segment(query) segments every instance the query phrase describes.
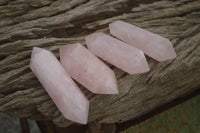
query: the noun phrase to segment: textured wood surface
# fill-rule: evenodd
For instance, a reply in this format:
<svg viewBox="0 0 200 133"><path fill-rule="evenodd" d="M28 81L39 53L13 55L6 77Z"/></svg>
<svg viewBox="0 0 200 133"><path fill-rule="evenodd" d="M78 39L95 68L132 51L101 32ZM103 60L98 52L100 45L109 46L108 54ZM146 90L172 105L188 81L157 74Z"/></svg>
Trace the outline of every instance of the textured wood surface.
<svg viewBox="0 0 200 133"><path fill-rule="evenodd" d="M111 67L115 72L118 80L119 90L119 95L94 95L82 87L82 89L90 101L89 122L96 121L104 123L120 123L143 115L156 108L184 95L191 93L200 88L200 0L159 1L159 2L144 0L84 0L41 0L37 1L27 0L1 0L0 3L0 94L0 111L16 117L24 118L23 117L40 120L45 119L52 120L57 126L66 127L72 123L63 117L42 87L29 68L31 50L33 46L42 47L52 51L58 56L58 48L62 45L78 42L85 44L84 39L85 36L96 31L102 31L108 34L108 24L118 19L123 20L170 39L174 47L177 54L177 58L173 60L160 63L147 57L151 69L148 73L131 76L112 66Z"/></svg>

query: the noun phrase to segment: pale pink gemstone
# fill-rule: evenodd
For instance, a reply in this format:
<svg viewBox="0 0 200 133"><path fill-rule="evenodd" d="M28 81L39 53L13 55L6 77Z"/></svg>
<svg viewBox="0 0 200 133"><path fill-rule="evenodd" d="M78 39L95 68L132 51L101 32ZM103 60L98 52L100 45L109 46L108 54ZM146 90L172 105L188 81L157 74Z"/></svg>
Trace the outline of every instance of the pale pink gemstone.
<svg viewBox="0 0 200 133"><path fill-rule="evenodd" d="M78 44L71 44L63 46L60 49L60 57L61 63L65 69L72 77L74 79L85 87L89 90L94 93L101 94L117 94L118 90L116 78L114 72L106 65L83 46L81 44L77 43Z"/></svg>
<svg viewBox="0 0 200 133"><path fill-rule="evenodd" d="M108 62L121 69L130 74L136 74L143 73L149 71L149 67L143 52L142 51L127 44L121 41L103 33L95 33L86 37L86 41L88 48L92 53Z"/></svg>
<svg viewBox="0 0 200 133"><path fill-rule="evenodd" d="M85 124L87 123L89 106L89 102L82 92L67 73L66 73L64 69L60 63L54 55L50 52L44 49L34 47L32 53L31 58L30 67L33 72L45 89L56 105L65 118L78 123Z"/></svg>
<svg viewBox="0 0 200 133"><path fill-rule="evenodd" d="M158 61L163 61L175 58L176 56L175 50L174 49L170 41L167 39L161 36L135 26L125 22L119 20L109 24L109 27L111 34L125 42L143 51L144 53Z"/></svg>

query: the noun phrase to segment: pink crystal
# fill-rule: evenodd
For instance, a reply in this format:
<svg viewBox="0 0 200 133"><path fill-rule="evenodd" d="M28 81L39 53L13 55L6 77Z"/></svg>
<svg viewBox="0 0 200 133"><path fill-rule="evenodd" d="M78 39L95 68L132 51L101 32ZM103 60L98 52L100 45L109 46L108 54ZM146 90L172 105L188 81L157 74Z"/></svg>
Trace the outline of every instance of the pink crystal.
<svg viewBox="0 0 200 133"><path fill-rule="evenodd" d="M118 92L117 84L114 72L99 59L91 53L85 47L78 43L76 44L71 44L63 46L60 49L60 59L62 64L65 69L72 77L74 79L77 81L89 90L94 93L103 94L117 94Z"/></svg>
<svg viewBox="0 0 200 133"><path fill-rule="evenodd" d="M143 51L144 53L158 61L163 61L175 58L176 56L176 54L170 41L167 39L161 36L148 31L140 28L138 27L122 21L116 21L112 23L109 26L111 34L122 40L127 43Z"/></svg>
<svg viewBox="0 0 200 133"><path fill-rule="evenodd" d="M34 47L32 52L31 59L30 67L35 75L39 80L50 96L54 102L65 118L82 124L87 124L89 106L89 102L82 92L77 86L68 74L67 74L62 66L55 56L50 52L44 49Z"/></svg>
<svg viewBox="0 0 200 133"><path fill-rule="evenodd" d="M95 33L86 37L86 41L88 48L92 53L108 62L121 69L130 74L134 74L143 73L149 71L149 67L143 52L121 41L103 33Z"/></svg>

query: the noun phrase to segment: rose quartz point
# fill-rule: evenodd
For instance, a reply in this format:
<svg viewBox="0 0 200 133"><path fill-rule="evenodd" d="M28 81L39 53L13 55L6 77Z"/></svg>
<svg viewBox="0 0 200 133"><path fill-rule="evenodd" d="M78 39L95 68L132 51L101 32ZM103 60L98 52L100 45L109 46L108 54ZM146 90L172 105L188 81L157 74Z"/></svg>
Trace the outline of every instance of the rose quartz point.
<svg viewBox="0 0 200 133"><path fill-rule="evenodd" d="M92 53L108 62L130 74L136 74L143 73L149 71L149 67L143 52L142 51L127 44L121 41L110 36L100 32L101 33L95 33L90 35L86 37L86 41L88 48Z"/></svg>
<svg viewBox="0 0 200 133"><path fill-rule="evenodd" d="M89 102L87 99L68 74L67 74L62 66L55 56L50 52L44 49L34 47L32 53L31 58L30 67L33 72L45 89L56 105L65 118L78 123L85 124L87 123L89 107Z"/></svg>
<svg viewBox="0 0 200 133"><path fill-rule="evenodd" d="M94 93L101 94L117 94L118 90L116 78L114 72L106 65L83 46L81 44L77 43L75 44L71 44L63 46L60 49L60 57L61 63L65 69L72 77L74 79L85 87L89 90Z"/></svg>
<svg viewBox="0 0 200 133"><path fill-rule="evenodd" d="M161 36L135 26L125 22L119 20L109 24L109 28L112 35L129 44L141 50L146 54L151 57L160 62L168 60L173 59L176 57L176 54L174 49L170 41L167 39Z"/></svg>

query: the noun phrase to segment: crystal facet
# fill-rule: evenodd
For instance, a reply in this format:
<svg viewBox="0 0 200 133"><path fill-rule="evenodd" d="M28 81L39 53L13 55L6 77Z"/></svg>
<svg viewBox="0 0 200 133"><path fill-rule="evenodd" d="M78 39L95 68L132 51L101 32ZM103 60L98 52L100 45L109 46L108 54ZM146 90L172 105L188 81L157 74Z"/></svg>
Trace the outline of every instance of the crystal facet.
<svg viewBox="0 0 200 133"><path fill-rule="evenodd" d="M54 102L65 118L82 124L87 124L89 106L89 102L82 92L67 73L66 72L60 63L54 55L50 52L44 49L34 47L32 52L31 59L30 67L35 75L38 79Z"/></svg>
<svg viewBox="0 0 200 133"><path fill-rule="evenodd" d="M130 74L136 74L143 73L149 71L149 67L143 52L142 51L127 44L121 41L110 36L100 32L101 33L95 33L90 35L86 37L86 41L88 48L92 53L108 62L121 69Z"/></svg>
<svg viewBox="0 0 200 133"><path fill-rule="evenodd" d="M167 39L161 36L135 26L125 22L119 20L109 24L109 27L111 34L125 42L143 51L144 53L158 61L163 61L175 58L176 56L176 54L172 45L170 41Z"/></svg>
<svg viewBox="0 0 200 133"><path fill-rule="evenodd" d="M71 44L63 46L60 49L60 57L61 63L70 76L89 90L94 93L101 94L116 94L118 93L118 89L115 75L113 71L99 59L95 56L83 46L81 44L77 43L78 44Z"/></svg>

